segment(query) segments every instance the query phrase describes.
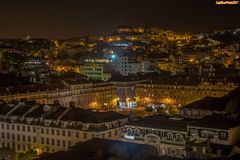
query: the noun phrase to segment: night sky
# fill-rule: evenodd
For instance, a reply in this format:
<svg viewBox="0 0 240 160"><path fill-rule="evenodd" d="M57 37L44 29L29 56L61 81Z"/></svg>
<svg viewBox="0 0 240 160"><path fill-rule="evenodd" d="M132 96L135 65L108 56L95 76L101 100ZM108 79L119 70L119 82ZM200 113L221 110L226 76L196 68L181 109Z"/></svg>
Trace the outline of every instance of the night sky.
<svg viewBox="0 0 240 160"><path fill-rule="evenodd" d="M216 29L236 27L240 27L240 5L230 6L216 6L214 0L0 0L0 38L10 38L21 37L24 35L30 35L34 37L53 38L65 38L69 37L90 35L110 33L119 25L126 24L126 25L143 26L149 26L156 25L161 27L164 29L171 29L179 31L208 32Z"/></svg>

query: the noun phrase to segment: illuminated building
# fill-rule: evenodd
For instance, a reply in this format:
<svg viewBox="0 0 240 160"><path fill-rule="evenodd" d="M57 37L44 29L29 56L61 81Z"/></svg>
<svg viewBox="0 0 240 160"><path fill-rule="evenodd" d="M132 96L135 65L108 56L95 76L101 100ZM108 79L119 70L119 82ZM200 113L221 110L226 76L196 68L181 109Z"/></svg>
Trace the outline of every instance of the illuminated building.
<svg viewBox="0 0 240 160"><path fill-rule="evenodd" d="M0 148L8 147L8 148L16 150L18 152L24 152L30 149L36 149L40 152L53 152L65 150L77 143L86 141L95 137L110 139L119 139L122 126L128 122L128 117L115 112L95 112L78 108L70 107L72 108L66 108L59 105L43 105L27 103L7 104L1 101L0 114L0 141L1 139Z"/></svg>
<svg viewBox="0 0 240 160"><path fill-rule="evenodd" d="M150 99L149 103L156 104L165 104L177 106L178 105L184 105L203 98L209 96L216 97L220 97L225 95L237 87L237 86L238 85L233 82L226 82L217 80L212 82L208 82L197 78L183 78L175 76L171 77L161 78L155 80L151 82L147 82L143 84L137 84L136 87L136 95L138 99L137 104L140 105L146 105L145 98L149 98Z"/></svg>
<svg viewBox="0 0 240 160"><path fill-rule="evenodd" d="M206 116L211 116L215 114L223 115L226 114L230 114L230 113L238 111L239 106L240 102L239 100L240 96L240 88L237 88L232 91L230 91L227 95L220 97L207 97L203 99L196 101L182 107L181 106L180 113L182 117L198 119L198 118L202 118Z"/></svg>
<svg viewBox="0 0 240 160"><path fill-rule="evenodd" d="M221 158L225 157L229 157L235 154L240 150L237 144L240 138L239 135L240 131L240 127L238 122L233 119L235 118L224 116L215 115L213 116L207 116L201 119L196 120L189 125L188 127L189 137L189 141L186 147L188 151L186 156L195 159L208 159L212 157L223 159Z"/></svg>
<svg viewBox="0 0 240 160"><path fill-rule="evenodd" d="M130 62L128 58L129 57L118 57L115 62L115 68L114 66L115 71L120 73L121 75L126 76L131 75L129 74L146 73L151 72L150 69L150 61L133 62Z"/></svg>
<svg viewBox="0 0 240 160"><path fill-rule="evenodd" d="M182 107L180 117L156 116L147 117L128 123L123 130L122 139L124 141L135 143L146 144L151 145L158 149L159 155L165 155L185 159L204 159L229 157L239 152L240 149L238 145L240 138L240 125L239 121L240 115L239 109L240 99L240 88L237 88L221 98L212 98L204 99Z"/></svg>
<svg viewBox="0 0 240 160"><path fill-rule="evenodd" d="M143 144L147 144L155 147L158 151L160 156L169 156L173 157L182 158L186 157L186 150L185 148L187 140L186 141L187 135L187 122L185 121L180 120L166 119L159 117L148 117L150 118L146 118L131 122L127 125L125 127L123 130L122 140L125 141L135 143Z"/></svg>
<svg viewBox="0 0 240 160"><path fill-rule="evenodd" d="M96 101L95 109L103 109L109 107L113 107L117 105L116 99L117 97L116 88L113 84L109 83L91 83L87 82L66 80L65 84L45 85L39 85L41 84L22 86L18 87L0 88L1 94L0 99L8 102L24 100L33 100L39 103L44 104L52 103L56 102L67 107L72 103L75 103L77 107L86 108L92 108L91 104Z"/></svg>
<svg viewBox="0 0 240 160"><path fill-rule="evenodd" d="M123 130L121 139L124 141L141 144L147 144L155 147L158 151L160 156L168 156L175 157L183 159L194 159L192 158L201 159L207 159L213 157L228 157L235 153L239 152L239 148L237 147L237 143L240 138L239 134L240 130L240 124L232 117L214 115L200 119L190 120L186 120L182 118L171 118L155 116L151 117L146 117L139 120L128 123Z"/></svg>
<svg viewBox="0 0 240 160"><path fill-rule="evenodd" d="M106 41L110 43L115 42L121 41L121 37L119 36L107 36L106 39Z"/></svg>
<svg viewBox="0 0 240 160"><path fill-rule="evenodd" d="M110 74L111 69L109 65L98 65L94 64L96 65L86 65L80 66L80 73L92 79L98 80L107 81L111 78L111 72Z"/></svg>
<svg viewBox="0 0 240 160"><path fill-rule="evenodd" d="M51 91L55 91L58 89L62 89L66 87L60 85L58 86L51 86L44 84L34 84L32 85L26 85L18 86L10 87L12 86L6 87L1 87L0 91L0 99L1 99L7 102L19 101L22 100L37 101L38 103L45 104L47 100L47 92Z"/></svg>
<svg viewBox="0 0 240 160"><path fill-rule="evenodd" d="M68 106L72 103L75 103L75 105L81 108L89 109L87 108L89 108L102 110L100 109L109 109L109 107L113 107L117 106L117 102L116 99L117 97L116 88L113 84L109 83L94 83L74 81L69 80L68 82L66 79L65 85L67 85L68 89L61 90L48 92L47 97L47 103L53 103L57 101L60 104L64 106Z"/></svg>
<svg viewBox="0 0 240 160"><path fill-rule="evenodd" d="M36 82L41 81L41 82L45 81L48 77L50 73L49 67L48 66L44 61L36 59L31 59L27 61L26 61L21 65L20 72L22 76L26 77L30 77L30 81L35 83Z"/></svg>
<svg viewBox="0 0 240 160"><path fill-rule="evenodd" d="M118 102L118 106L122 108L131 108L136 107L136 84L144 82L146 80L130 80L127 78L122 79L118 78L119 79L113 80L113 84L116 86L117 92Z"/></svg>

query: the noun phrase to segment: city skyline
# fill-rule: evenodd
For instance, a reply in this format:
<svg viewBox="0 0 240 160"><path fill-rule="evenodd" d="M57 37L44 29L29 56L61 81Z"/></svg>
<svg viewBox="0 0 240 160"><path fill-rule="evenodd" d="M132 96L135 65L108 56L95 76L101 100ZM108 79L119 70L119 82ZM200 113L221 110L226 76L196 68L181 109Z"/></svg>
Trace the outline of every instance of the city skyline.
<svg viewBox="0 0 240 160"><path fill-rule="evenodd" d="M51 38L67 38L81 36L107 34L111 33L119 25L146 26L158 26L164 29L193 32L209 32L220 29L227 28L240 27L240 22L235 18L240 16L239 5L230 5L222 6L216 5L214 0L206 0L196 1L188 0L182 1L170 0L159 1L155 0L145 1L144 0L138 1L133 0L131 2L124 0L120 2L116 2L108 0L100 1L93 1L85 2L73 0L69 1L64 0L58 1L53 0L49 1L44 0L40 1L33 1L25 0L20 2L15 0L7 1L5 0L1 2L0 9L0 17L4 23L2 23L1 28L5 31L0 33L0 38L18 38L26 35L30 35L34 37Z"/></svg>

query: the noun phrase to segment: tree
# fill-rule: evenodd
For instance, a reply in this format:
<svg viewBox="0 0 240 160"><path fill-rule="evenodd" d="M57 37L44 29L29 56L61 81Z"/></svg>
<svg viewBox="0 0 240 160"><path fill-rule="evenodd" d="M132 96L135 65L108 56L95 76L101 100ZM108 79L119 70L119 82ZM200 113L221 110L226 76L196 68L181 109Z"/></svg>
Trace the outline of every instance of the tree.
<svg viewBox="0 0 240 160"><path fill-rule="evenodd" d="M5 52L3 56L5 60L8 64L17 64L21 63L24 59L25 58L21 55L17 53L13 52L9 52L9 54L7 51L6 54Z"/></svg>
<svg viewBox="0 0 240 160"><path fill-rule="evenodd" d="M166 113L164 108L162 107L158 107L156 110L158 114L165 114Z"/></svg>
<svg viewBox="0 0 240 160"><path fill-rule="evenodd" d="M16 158L16 152L13 150L9 148L0 148L0 153L1 157L7 157L13 160L17 159Z"/></svg>
<svg viewBox="0 0 240 160"><path fill-rule="evenodd" d="M178 114L179 111L177 107L169 107L169 114L174 115Z"/></svg>
<svg viewBox="0 0 240 160"><path fill-rule="evenodd" d="M145 106L145 111L149 113L153 112L153 111L152 107L148 106L146 108Z"/></svg>
<svg viewBox="0 0 240 160"><path fill-rule="evenodd" d="M19 153L18 158L18 160L32 160L37 158L37 151L33 149L31 149L27 151L22 153Z"/></svg>

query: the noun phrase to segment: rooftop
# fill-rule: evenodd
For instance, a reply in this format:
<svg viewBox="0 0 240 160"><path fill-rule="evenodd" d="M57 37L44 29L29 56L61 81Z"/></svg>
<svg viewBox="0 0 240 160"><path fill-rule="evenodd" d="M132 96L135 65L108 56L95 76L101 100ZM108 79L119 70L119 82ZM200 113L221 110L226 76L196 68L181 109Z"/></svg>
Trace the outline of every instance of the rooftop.
<svg viewBox="0 0 240 160"><path fill-rule="evenodd" d="M148 117L140 119L136 121L130 122L129 125L134 126L144 127L151 128L162 129L169 130L173 130L187 132L187 126L188 122L183 120L178 120L162 117L152 116L154 117Z"/></svg>
<svg viewBox="0 0 240 160"><path fill-rule="evenodd" d="M240 121L239 120L235 120L230 117L222 115L214 115L210 116L207 116L201 119L196 119L189 125L192 126L208 128L223 129L227 129L227 130L231 128L233 128L240 125Z"/></svg>
<svg viewBox="0 0 240 160"><path fill-rule="evenodd" d="M107 112L94 112L90 110L86 110L78 108L71 108L61 119L61 120L68 121L78 121L88 123L98 123L112 121L119 119L127 118L127 116L121 114L116 112L111 111Z"/></svg>
<svg viewBox="0 0 240 160"><path fill-rule="evenodd" d="M9 116L17 116L21 117L22 116L30 118L38 118L42 117L45 119L54 120L58 120L60 117L60 120L65 121L73 121L87 123L100 123L114 121L116 120L128 118L128 116L115 112L111 111L107 112L95 112L91 110L86 110L79 108L67 108L57 104L42 105L38 104L33 104L24 102L11 105L8 104L2 101L1 100L0 107L0 115L4 115L9 114Z"/></svg>
<svg viewBox="0 0 240 160"><path fill-rule="evenodd" d="M191 103L183 107L183 109L199 109L204 110L221 111L225 111L227 112L238 111L236 112L240 111L240 87L239 87L230 92L226 95L222 97L205 97L205 98Z"/></svg>
<svg viewBox="0 0 240 160"><path fill-rule="evenodd" d="M211 97L207 97L201 100L195 101L183 107L183 108L192 109L210 110L217 111L215 110L220 111L224 111L226 108L227 103L228 105L228 100L223 98Z"/></svg>

